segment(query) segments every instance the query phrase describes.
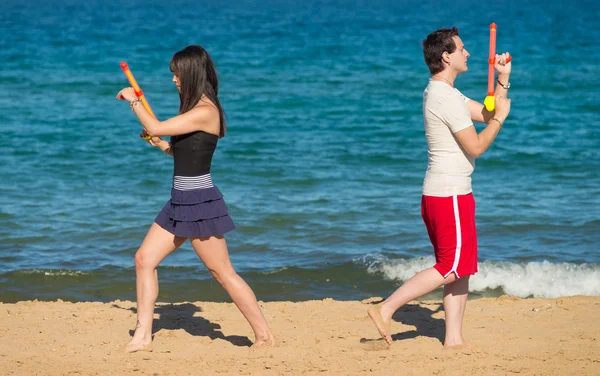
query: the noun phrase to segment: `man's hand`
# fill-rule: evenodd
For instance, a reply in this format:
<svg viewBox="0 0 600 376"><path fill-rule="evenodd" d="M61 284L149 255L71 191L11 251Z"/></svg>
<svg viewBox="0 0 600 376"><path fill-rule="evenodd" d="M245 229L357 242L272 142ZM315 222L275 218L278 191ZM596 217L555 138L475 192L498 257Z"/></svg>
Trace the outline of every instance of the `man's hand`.
<svg viewBox="0 0 600 376"><path fill-rule="evenodd" d="M504 123L505 119L506 119L510 111L511 105L511 101L509 98L502 96L495 96L495 111L494 118L498 119L501 123Z"/></svg>
<svg viewBox="0 0 600 376"><path fill-rule="evenodd" d="M500 55L496 54L495 57L495 62L494 66L496 71L501 75L507 75L511 73L512 63L507 61L510 56L511 55L507 52L504 53Z"/></svg>

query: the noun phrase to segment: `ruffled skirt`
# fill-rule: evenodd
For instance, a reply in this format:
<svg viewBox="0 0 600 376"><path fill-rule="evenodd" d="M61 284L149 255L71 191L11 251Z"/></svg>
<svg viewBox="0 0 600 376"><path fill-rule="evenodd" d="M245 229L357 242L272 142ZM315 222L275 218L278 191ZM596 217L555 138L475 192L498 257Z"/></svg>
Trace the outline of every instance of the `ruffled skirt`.
<svg viewBox="0 0 600 376"><path fill-rule="evenodd" d="M178 190L173 188L171 191L171 198L164 207L155 219L155 223L176 236L185 237L207 237L224 234L236 228L228 213L228 209L219 190L215 185L211 187L204 189Z"/></svg>

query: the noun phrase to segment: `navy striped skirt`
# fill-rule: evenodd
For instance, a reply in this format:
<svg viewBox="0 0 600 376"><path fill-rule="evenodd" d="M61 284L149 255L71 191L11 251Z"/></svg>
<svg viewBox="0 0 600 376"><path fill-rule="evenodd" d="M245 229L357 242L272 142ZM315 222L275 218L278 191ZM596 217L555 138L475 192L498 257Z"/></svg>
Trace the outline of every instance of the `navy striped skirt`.
<svg viewBox="0 0 600 376"><path fill-rule="evenodd" d="M175 176L174 185L171 191L171 198L166 204L156 218L155 223L176 236L185 237L207 237L224 234L235 229L235 225L228 214L228 209L223 198L222 194L218 188L210 183L193 184L188 181L181 182Z"/></svg>

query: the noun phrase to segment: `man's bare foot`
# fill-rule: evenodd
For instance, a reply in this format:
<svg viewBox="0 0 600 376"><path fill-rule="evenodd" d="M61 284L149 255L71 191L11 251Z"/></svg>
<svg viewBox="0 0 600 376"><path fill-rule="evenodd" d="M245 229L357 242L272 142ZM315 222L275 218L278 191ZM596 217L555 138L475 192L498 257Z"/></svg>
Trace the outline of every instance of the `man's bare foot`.
<svg viewBox="0 0 600 376"><path fill-rule="evenodd" d="M125 353L132 353L141 351L146 352L152 352L153 350L152 341L145 343L138 342L134 343L135 342L130 342L123 347L121 351Z"/></svg>
<svg viewBox="0 0 600 376"><path fill-rule="evenodd" d="M268 336L265 338L256 339L254 343L251 347L253 349L257 349L271 347L275 347L277 346L277 342L275 338L271 332L269 332Z"/></svg>
<svg viewBox="0 0 600 376"><path fill-rule="evenodd" d="M381 307L382 303L375 305L370 306L367 311L369 316L373 321L377 329L381 336L386 342L390 346L392 342L391 333L391 321L385 322L381 313Z"/></svg>

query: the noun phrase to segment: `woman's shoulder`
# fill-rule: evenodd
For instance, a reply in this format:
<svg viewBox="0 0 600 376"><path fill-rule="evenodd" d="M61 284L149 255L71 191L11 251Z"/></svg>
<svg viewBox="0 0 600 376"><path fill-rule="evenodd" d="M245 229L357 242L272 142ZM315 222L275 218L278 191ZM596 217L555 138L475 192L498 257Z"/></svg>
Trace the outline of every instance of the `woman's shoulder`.
<svg viewBox="0 0 600 376"><path fill-rule="evenodd" d="M209 134L213 134L218 136L220 132L220 116L218 108L209 100L204 98L199 101L197 105L187 112L191 115L193 120L203 124L203 128L202 132Z"/></svg>

